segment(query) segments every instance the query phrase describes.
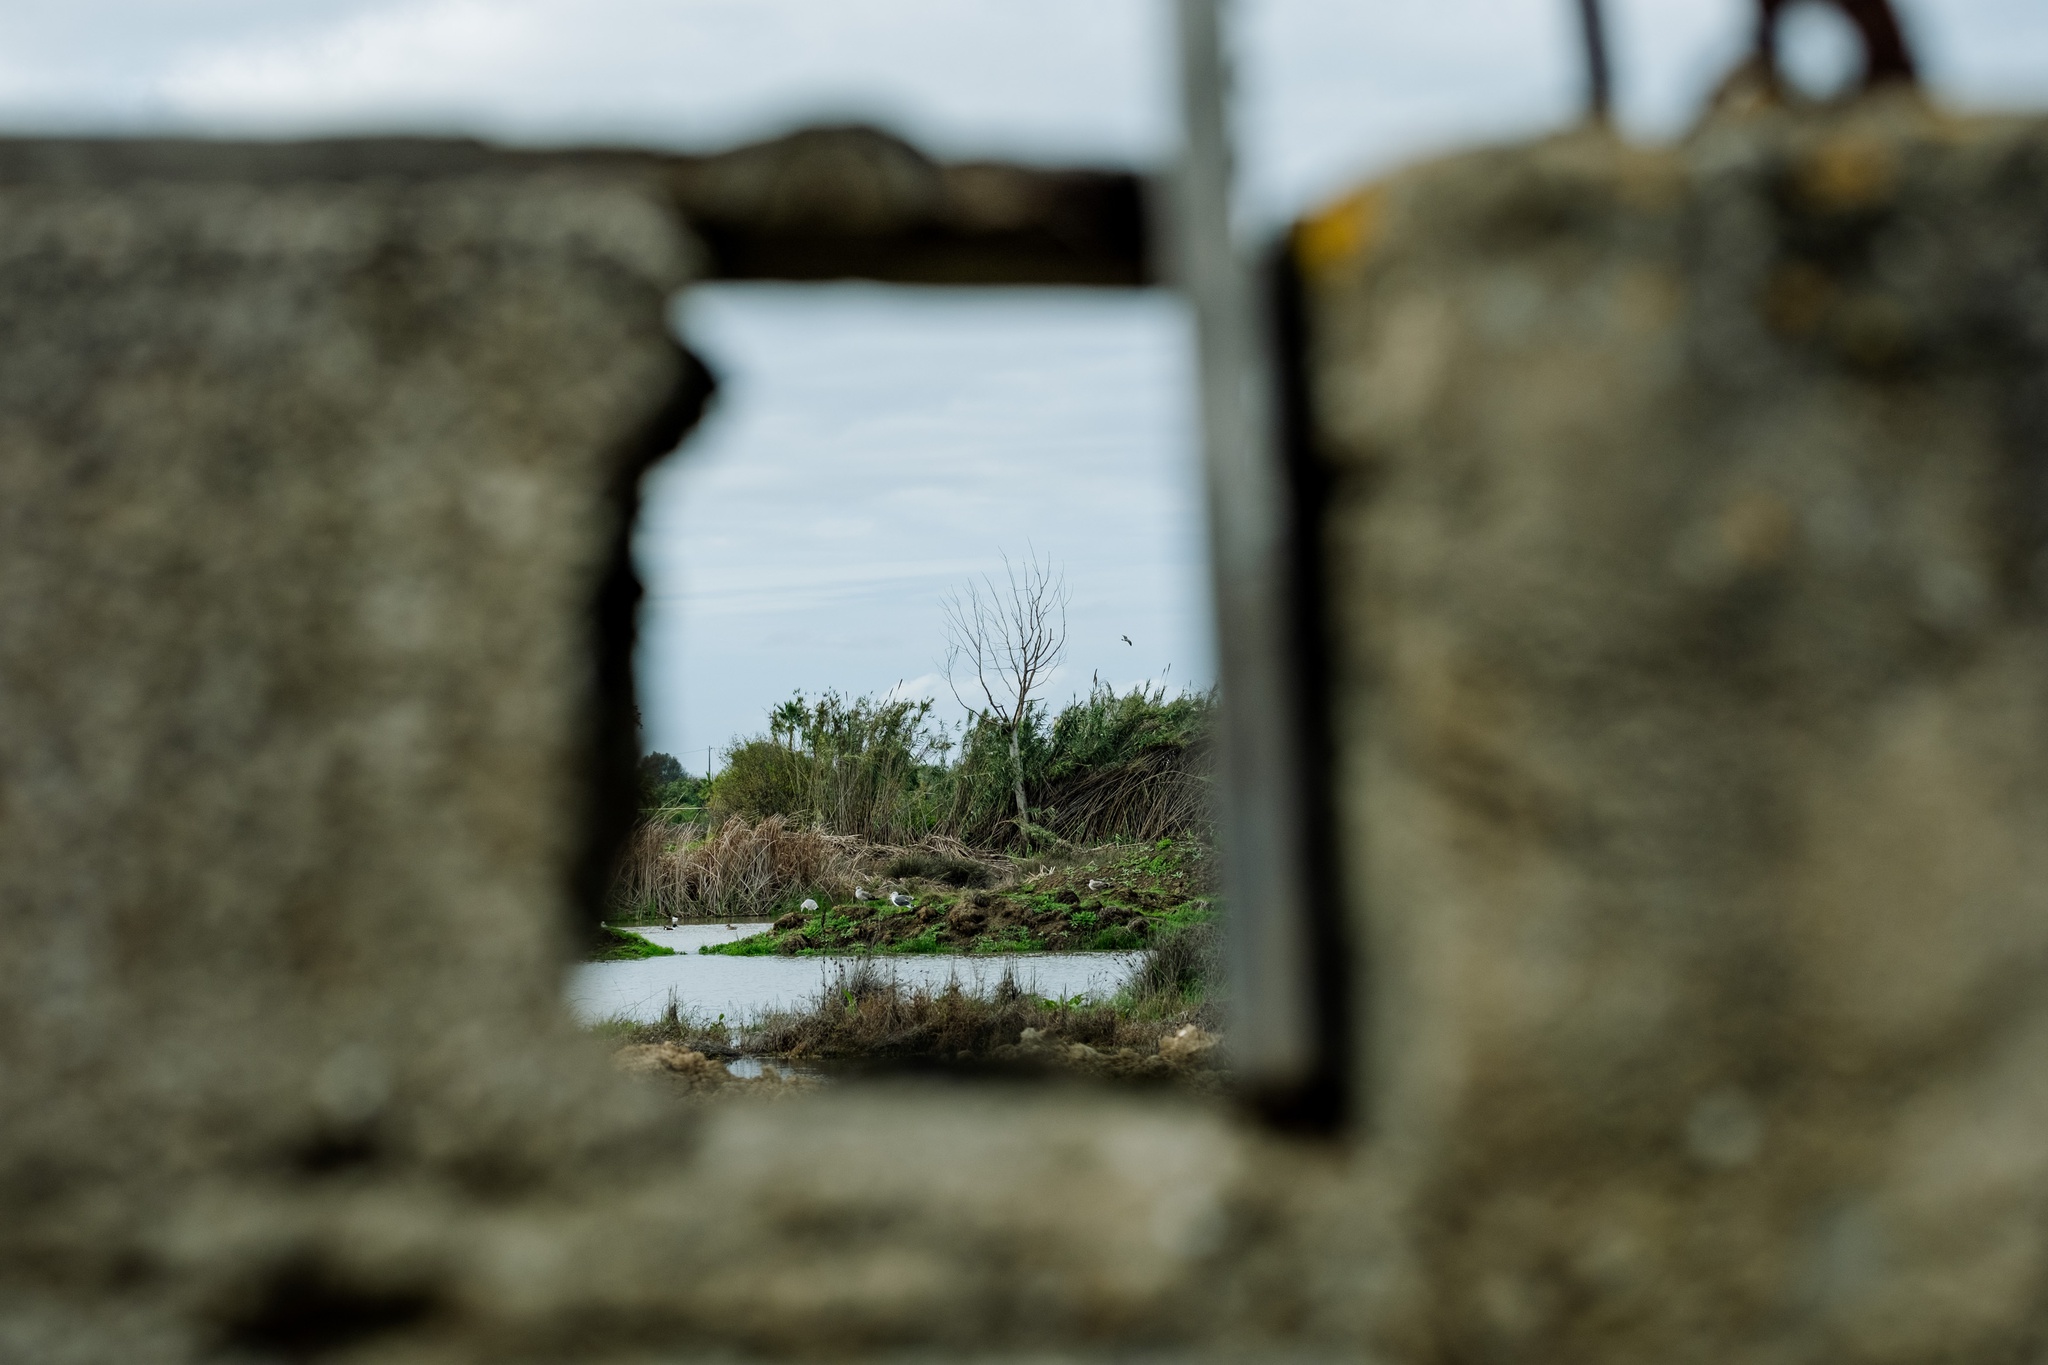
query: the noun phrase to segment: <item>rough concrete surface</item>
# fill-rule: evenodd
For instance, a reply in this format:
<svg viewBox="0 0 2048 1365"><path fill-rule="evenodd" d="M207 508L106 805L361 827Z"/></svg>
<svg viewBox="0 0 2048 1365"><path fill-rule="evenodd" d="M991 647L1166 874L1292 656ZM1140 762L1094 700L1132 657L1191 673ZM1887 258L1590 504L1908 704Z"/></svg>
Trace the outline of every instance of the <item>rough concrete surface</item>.
<svg viewBox="0 0 2048 1365"><path fill-rule="evenodd" d="M2030 1358L2043 1324L2048 908L2041 560L2048 128L1953 121L1886 100L1845 112L1724 118L1676 150L1639 152L1590 133L1421 166L1303 225L1319 442L1334 485L1325 528L1349 901L1361 942L1369 1125L1345 1143L1295 1143L1166 1095L954 1082L848 1085L773 1104L682 1105L569 1025L558 988L625 786L631 480L688 422L704 388L662 321L697 256L666 192L625 164L232 179L0 175L0 1361L635 1361L688 1358L1980 1361Z"/></svg>
<svg viewBox="0 0 2048 1365"><path fill-rule="evenodd" d="M1430 1288L1406 1328L1416 1351L1462 1359L2030 1359L2048 1313L2048 619L2048 133L2039 122L1959 122L1897 95L1834 113L1717 119L1676 153L1625 150L1597 132L1453 159L1364 193L1305 226L1298 239L1315 284L1315 392L1333 490L1324 533L1339 665L1340 792L1352 912L1373 951L1368 1037L1380 1149L1413 1209L1414 1274Z"/></svg>

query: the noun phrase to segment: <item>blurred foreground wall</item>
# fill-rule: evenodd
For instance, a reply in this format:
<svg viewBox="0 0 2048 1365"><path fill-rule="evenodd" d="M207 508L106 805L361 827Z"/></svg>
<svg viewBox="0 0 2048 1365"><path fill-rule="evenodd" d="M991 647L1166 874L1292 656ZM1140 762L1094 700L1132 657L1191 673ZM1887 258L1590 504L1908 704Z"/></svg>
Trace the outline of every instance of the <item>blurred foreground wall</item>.
<svg viewBox="0 0 2048 1365"><path fill-rule="evenodd" d="M631 158L429 158L387 145L191 165L162 150L12 147L0 159L0 1361L584 1361L912 1354L1504 1360L2001 1361L2029 1357L2048 1320L2048 637L2048 126L1945 120L1903 101L1718 122L1675 152L1628 151L1592 133L1420 167L1302 226L1317 441L1331 485L1323 536L1365 1115L1344 1142L1295 1143L1162 1096L1004 1086L849 1086L795 1103L680 1110L612 1075L562 1014L557 990L627 788L631 485L694 419L706 382L664 331L667 296L724 254L692 234L672 182Z"/></svg>

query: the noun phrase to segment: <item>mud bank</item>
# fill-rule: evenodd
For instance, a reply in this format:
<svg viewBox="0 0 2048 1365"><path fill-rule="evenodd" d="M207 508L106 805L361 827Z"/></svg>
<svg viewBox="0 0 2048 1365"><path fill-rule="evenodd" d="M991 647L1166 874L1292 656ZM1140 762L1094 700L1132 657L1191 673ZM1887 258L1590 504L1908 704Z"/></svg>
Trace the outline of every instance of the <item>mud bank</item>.
<svg viewBox="0 0 2048 1365"><path fill-rule="evenodd" d="M700 952L742 956L762 955L992 953L1127 951L1144 948L1167 932L1206 922L1214 915L1213 858L1203 844L1162 839L1153 845L1104 847L1068 864L1019 862L997 886L959 886L928 876L893 877L806 910L796 909L775 920L769 932L733 943L707 946Z"/></svg>

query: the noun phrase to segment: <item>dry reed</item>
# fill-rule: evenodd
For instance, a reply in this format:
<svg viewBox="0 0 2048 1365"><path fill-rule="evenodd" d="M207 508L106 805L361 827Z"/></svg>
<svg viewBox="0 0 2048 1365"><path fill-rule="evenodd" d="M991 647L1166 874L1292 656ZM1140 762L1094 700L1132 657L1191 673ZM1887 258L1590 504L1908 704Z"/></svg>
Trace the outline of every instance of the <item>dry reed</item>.
<svg viewBox="0 0 2048 1365"><path fill-rule="evenodd" d="M1044 796L1048 825L1058 837L1077 844L1099 843L1118 837L1146 842L1208 828L1211 818L1210 762L1205 746L1156 747L1114 766L1085 769L1050 785Z"/></svg>
<svg viewBox="0 0 2048 1365"><path fill-rule="evenodd" d="M737 918L769 914L800 893L828 902L848 900L857 881L879 882L888 877L934 875L934 880L948 880L945 869L981 869L977 884L990 885L1006 880L1007 863L944 836L929 836L909 845L883 845L770 816L754 821L732 816L711 830L702 825L645 821L635 828L620 859L609 899L617 917Z"/></svg>
<svg viewBox="0 0 2048 1365"><path fill-rule="evenodd" d="M814 1002L802 1009L768 1013L743 1031L741 1045L745 1051L796 1058L929 1058L984 1057L1003 1045L1016 1043L1024 1029L1035 1029L1057 1040L1103 1048L1130 1046L1155 1048L1160 1037L1174 1026L1163 1017L1131 1017L1110 1001L1065 1003L1046 1000L1021 989L1009 973L988 993L969 992L955 980L940 986L902 983L887 967L865 959L843 966ZM1194 1018L1199 1009L1186 1012L1173 1022Z"/></svg>
<svg viewBox="0 0 2048 1365"><path fill-rule="evenodd" d="M863 841L812 827L791 826L778 815L752 822L732 817L710 832L702 826L646 822L636 828L621 859L611 895L615 907L629 912L684 917L733 917L763 914L796 889L843 895L862 870Z"/></svg>

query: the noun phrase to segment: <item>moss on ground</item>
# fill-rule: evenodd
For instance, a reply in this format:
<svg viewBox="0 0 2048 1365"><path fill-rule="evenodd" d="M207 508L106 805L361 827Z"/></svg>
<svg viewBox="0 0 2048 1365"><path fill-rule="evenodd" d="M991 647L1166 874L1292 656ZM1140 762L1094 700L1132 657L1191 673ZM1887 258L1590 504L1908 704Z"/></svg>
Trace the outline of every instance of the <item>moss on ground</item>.
<svg viewBox="0 0 2048 1365"><path fill-rule="evenodd" d="M601 925L587 959L592 962L625 961L675 955L674 950L654 944L640 935L609 925Z"/></svg>
<svg viewBox="0 0 2048 1365"><path fill-rule="evenodd" d="M830 903L812 912L793 911L776 920L769 932L699 949L701 953L732 956L1127 951L1143 949L1166 933L1209 921L1215 913L1212 855L1204 843L1166 838L1147 845L1114 844L1083 852L1066 861L1026 860L1009 884L992 889L958 887L926 878L898 878L878 891L903 890L916 904L897 908L884 899Z"/></svg>

